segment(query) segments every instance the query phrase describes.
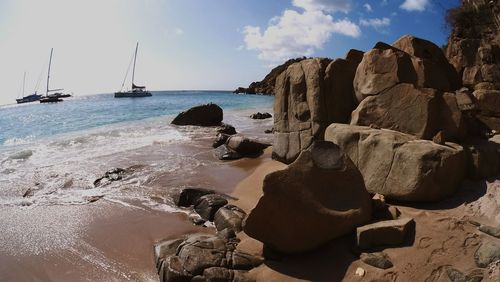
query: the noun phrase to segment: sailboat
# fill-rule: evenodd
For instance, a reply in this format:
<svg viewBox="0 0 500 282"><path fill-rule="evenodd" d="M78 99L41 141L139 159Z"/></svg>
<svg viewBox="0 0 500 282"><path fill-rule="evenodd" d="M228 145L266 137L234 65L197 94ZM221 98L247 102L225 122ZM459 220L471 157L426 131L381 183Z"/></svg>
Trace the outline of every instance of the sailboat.
<svg viewBox="0 0 500 282"><path fill-rule="evenodd" d="M15 99L18 104L32 102L40 100L43 96L42 95L38 95L36 91L32 94L27 96L24 96L25 92L25 88L26 72L24 72L23 80L22 93L22 98Z"/></svg>
<svg viewBox="0 0 500 282"><path fill-rule="evenodd" d="M120 91L114 93L114 97L117 98L122 98L129 97L133 98L138 97L148 97L153 95L148 91L147 91L145 86L138 86L134 84L135 72L136 61L138 49L138 42L137 42L133 60L133 66L132 81L131 90L126 91L122 91L127 77L130 66L130 64L127 70L124 80L122 84L122 87Z"/></svg>
<svg viewBox="0 0 500 282"><path fill-rule="evenodd" d="M53 47L51 50L48 68L47 79L47 83L46 94L41 100L40 98L40 103L51 103L60 102L64 101L60 98L66 98L72 96L69 94L65 94L61 92L57 92L57 91L61 91L64 89L56 89L50 90L49 86L50 80L50 76L51 64L53 52ZM49 94L49 93L51 92L55 92L57 93Z"/></svg>

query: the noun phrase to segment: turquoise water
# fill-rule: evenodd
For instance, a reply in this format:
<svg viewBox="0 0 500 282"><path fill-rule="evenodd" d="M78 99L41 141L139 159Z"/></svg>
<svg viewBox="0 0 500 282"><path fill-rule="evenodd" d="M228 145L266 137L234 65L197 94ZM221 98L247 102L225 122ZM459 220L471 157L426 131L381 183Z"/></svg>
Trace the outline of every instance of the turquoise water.
<svg viewBox="0 0 500 282"><path fill-rule="evenodd" d="M61 103L53 104L41 104L37 102L26 104L0 107L0 146L22 144L34 142L39 139L65 133L82 131L102 126L146 119L156 117L174 115L193 106L210 102L216 103L225 110L232 110L265 107L272 107L273 97L267 96L245 95L236 95L229 92L213 91L163 91L153 92L153 97L139 98L127 98L117 99L111 94L105 94L70 98Z"/></svg>

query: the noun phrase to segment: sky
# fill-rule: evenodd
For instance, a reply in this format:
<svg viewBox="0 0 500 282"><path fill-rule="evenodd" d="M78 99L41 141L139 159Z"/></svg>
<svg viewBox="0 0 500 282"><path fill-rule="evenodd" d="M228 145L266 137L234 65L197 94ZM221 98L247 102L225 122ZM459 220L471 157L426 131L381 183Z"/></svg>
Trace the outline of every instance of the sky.
<svg viewBox="0 0 500 282"><path fill-rule="evenodd" d="M341 58L352 48L367 51L379 41L391 43L403 35L410 34L430 40L441 46L445 43L449 32L445 27L444 16L446 9L457 6L460 0L203 0L0 0L0 81L2 85L0 104L12 104L21 93L23 75L26 71L25 95L31 94L40 80L38 92L45 93L47 67L51 48L55 48L52 63L50 88L62 88L76 96L112 92L120 89L133 54L136 42L140 42L136 70L136 84L145 85L151 90L232 90L263 78L272 68L290 58L303 56ZM130 85L129 77L126 85Z"/></svg>

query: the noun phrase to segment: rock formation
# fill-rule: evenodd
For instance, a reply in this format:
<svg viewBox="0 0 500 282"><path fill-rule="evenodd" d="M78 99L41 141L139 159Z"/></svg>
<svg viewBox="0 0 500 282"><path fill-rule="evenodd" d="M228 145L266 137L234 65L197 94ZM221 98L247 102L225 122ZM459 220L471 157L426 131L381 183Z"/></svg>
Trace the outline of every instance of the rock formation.
<svg viewBox="0 0 500 282"><path fill-rule="evenodd" d="M474 0L476 1L463 0L461 5L454 9L449 10L447 19L452 29L446 48L446 55L461 77L464 85L468 87L472 90L477 90L474 94L479 100L481 113L479 117L481 120L493 129L500 131L500 116L497 111L491 112L491 107L498 109L500 108L500 101L494 97L500 93L494 90L500 90L500 1ZM486 100L495 104L485 102Z"/></svg>
<svg viewBox="0 0 500 282"><path fill-rule="evenodd" d="M352 232L355 228L367 222L371 217L371 199L365 188L362 176L349 157L342 153L339 147L331 142L320 141L313 144L310 149L302 152L297 160L286 169L269 174L264 178L263 189L264 193L256 206L249 214L244 224L244 230L248 235L261 241L274 250L287 254L299 253L312 250L328 242L333 239Z"/></svg>
<svg viewBox="0 0 500 282"><path fill-rule="evenodd" d="M331 124L325 132L325 140L335 143L346 153L362 173L367 190L371 193L378 193L392 199L408 201L436 201L452 194L458 187L466 175L466 155L463 148L457 144L449 143L445 146L436 144L430 141L419 140L410 135L390 130L383 130L366 127L338 124Z"/></svg>
<svg viewBox="0 0 500 282"><path fill-rule="evenodd" d="M338 59L334 61L327 59L308 59L291 65L276 79L276 96L274 104L274 123L275 137L273 151L273 157L286 163L291 163L296 159L301 151L308 148L314 140L322 140L324 131L327 126L334 122L346 123L350 120L350 116L356 105L353 92L352 83L356 69L360 61L362 52L351 50L344 59Z"/></svg>
<svg viewBox="0 0 500 282"><path fill-rule="evenodd" d="M275 83L277 78L281 73L287 69L289 65L299 62L306 59L306 56L301 58L291 59L287 61L283 64L278 66L271 70L271 71L262 81L258 82L252 82L248 88L242 87L237 88L233 93L240 94L240 93L249 94L254 94L275 95Z"/></svg>

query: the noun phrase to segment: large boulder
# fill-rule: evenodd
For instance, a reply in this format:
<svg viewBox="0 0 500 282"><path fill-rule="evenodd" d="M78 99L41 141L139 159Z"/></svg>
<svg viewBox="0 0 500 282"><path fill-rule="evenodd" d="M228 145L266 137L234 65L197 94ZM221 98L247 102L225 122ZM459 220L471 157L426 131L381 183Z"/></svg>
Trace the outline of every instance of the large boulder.
<svg viewBox="0 0 500 282"><path fill-rule="evenodd" d="M381 128L390 129L413 135L421 139L431 140L438 132L443 131L444 136L447 141L454 141L461 140L466 137L467 131L466 122L463 112L466 109L461 109L458 99L467 94L443 93L431 88L417 88L413 84L401 83L375 96L369 96L363 100L352 114L351 124L368 126L375 125Z"/></svg>
<svg viewBox="0 0 500 282"><path fill-rule="evenodd" d="M226 144L228 148L234 151L243 156L256 156L262 153L264 149L270 146L270 144L264 143L257 140L253 140L242 136L232 136L227 139Z"/></svg>
<svg viewBox="0 0 500 282"><path fill-rule="evenodd" d="M250 236L261 241L272 249L287 254L299 253L312 250L335 238L348 234L371 218L371 198L365 188L362 176L351 160L342 152L338 146L330 142L316 141L311 148L302 152L297 160L284 170L271 173L265 177L263 185L263 195L256 206L250 213L244 223L244 231Z"/></svg>
<svg viewBox="0 0 500 282"><path fill-rule="evenodd" d="M177 115L172 122L172 124L177 125L186 125L209 126L215 126L220 125L223 119L223 110L218 105L211 103L203 105L196 106L185 111Z"/></svg>
<svg viewBox="0 0 500 282"><path fill-rule="evenodd" d="M413 136L390 130L373 129L369 127L338 124L331 124L325 132L325 139L339 145L341 149L345 152L359 169L363 176L366 188L371 193L379 193L391 199L410 201L437 201L453 193L461 183L466 173L466 156L464 150L461 146L451 143L440 145L430 141L418 140Z"/></svg>
<svg viewBox="0 0 500 282"><path fill-rule="evenodd" d="M291 65L276 79L276 95L274 103L274 135L273 158L286 163L291 163L297 158L301 151L307 149L314 140L322 140L325 128L332 122L347 123L350 119L350 115L356 104L354 98L352 83L362 52L351 49L345 59L338 59L334 61L327 59L308 59Z"/></svg>

